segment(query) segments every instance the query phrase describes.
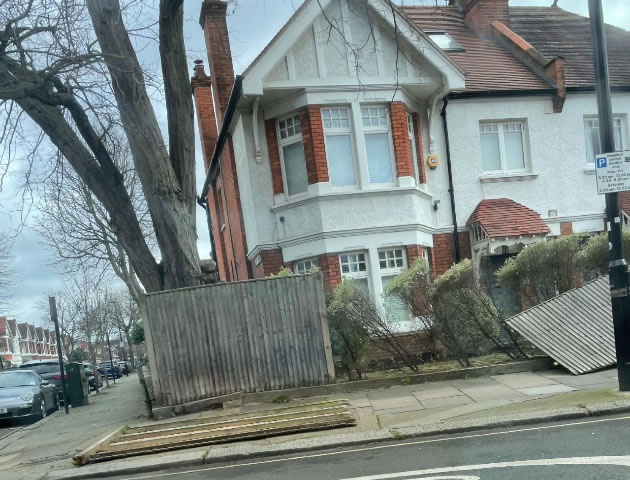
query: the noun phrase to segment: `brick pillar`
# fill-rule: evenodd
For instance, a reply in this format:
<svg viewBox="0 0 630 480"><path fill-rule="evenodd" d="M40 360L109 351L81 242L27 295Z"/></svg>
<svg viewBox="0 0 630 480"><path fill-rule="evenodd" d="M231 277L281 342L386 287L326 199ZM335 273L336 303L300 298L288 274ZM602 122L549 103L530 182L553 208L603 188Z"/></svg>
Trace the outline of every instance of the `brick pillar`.
<svg viewBox="0 0 630 480"><path fill-rule="evenodd" d="M281 163L279 149L277 138L276 119L272 118L265 121L265 128L270 166L273 190L274 195L283 193L284 189L282 175Z"/></svg>
<svg viewBox="0 0 630 480"><path fill-rule="evenodd" d="M324 285L326 293L331 293L341 282L341 273L338 255L334 253L327 253L318 256L319 267L322 273Z"/></svg>
<svg viewBox="0 0 630 480"><path fill-rule="evenodd" d="M464 14L464 20L470 24L476 30L485 35L492 35L491 21L497 20L510 27L510 17L509 13L508 0L455 0Z"/></svg>
<svg viewBox="0 0 630 480"><path fill-rule="evenodd" d="M234 75L231 52L226 17L227 3L220 0L204 0L201 10L200 23L203 28L212 82L218 121L221 123L226 109L234 80Z"/></svg>
<svg viewBox="0 0 630 480"><path fill-rule="evenodd" d="M417 258L422 258L422 246L418 245L406 245L407 261L408 266L411 267Z"/></svg>
<svg viewBox="0 0 630 480"><path fill-rule="evenodd" d="M560 231L561 235L569 235L573 233L572 226L572 222L570 221L560 222Z"/></svg>
<svg viewBox="0 0 630 480"><path fill-rule="evenodd" d="M320 105L309 105L300 109L299 112L301 125L308 182L309 185L321 182L327 182L329 179L321 114L321 110Z"/></svg>
<svg viewBox="0 0 630 480"><path fill-rule="evenodd" d="M414 135L416 147L417 158L412 160L417 162L418 167L419 179L419 184L426 184L426 179L425 164L424 160L422 138L420 126L419 118L418 114L414 112L412 115Z"/></svg>
<svg viewBox="0 0 630 480"><path fill-rule="evenodd" d="M399 177L413 176L413 168L409 143L408 131L407 114L404 103L400 102L392 102L390 108L392 133L396 167L396 176Z"/></svg>
<svg viewBox="0 0 630 480"><path fill-rule="evenodd" d="M283 260L282 250L278 248L279 249L266 250L262 250L259 254L261 262L256 265L256 261L255 260L252 269L254 278L263 278L272 274L276 274L284 267Z"/></svg>

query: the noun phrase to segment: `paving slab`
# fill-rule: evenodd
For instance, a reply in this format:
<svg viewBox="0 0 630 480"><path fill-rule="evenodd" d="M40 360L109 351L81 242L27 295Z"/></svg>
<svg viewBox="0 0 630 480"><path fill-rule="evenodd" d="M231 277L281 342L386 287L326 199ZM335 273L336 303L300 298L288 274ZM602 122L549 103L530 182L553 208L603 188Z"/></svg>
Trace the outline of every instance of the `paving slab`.
<svg viewBox="0 0 630 480"><path fill-rule="evenodd" d="M474 403L474 401L469 397L465 395L461 394L462 395L439 398L426 399L421 402L426 409L430 409L442 407L447 407L463 405Z"/></svg>
<svg viewBox="0 0 630 480"><path fill-rule="evenodd" d="M486 400L513 399L526 398L523 394L514 389L502 384L497 383L493 385L485 385L466 388L461 388L462 392L478 402Z"/></svg>
<svg viewBox="0 0 630 480"><path fill-rule="evenodd" d="M526 395L531 396L535 396L555 394L568 392L577 390L575 388L562 384L553 384L544 386L523 388L518 389L518 391Z"/></svg>
<svg viewBox="0 0 630 480"><path fill-rule="evenodd" d="M420 403L416 397L410 395L400 397L379 399L375 400L371 400L372 407L377 414L379 410L391 409L404 408L410 409L408 408L419 410L424 408Z"/></svg>
<svg viewBox="0 0 630 480"><path fill-rule="evenodd" d="M421 391L413 392L413 395L421 401L432 399L449 397L458 396L464 395L462 391L454 387L445 387L441 388L435 388Z"/></svg>
<svg viewBox="0 0 630 480"><path fill-rule="evenodd" d="M520 389L532 387L538 387L557 384L558 382L550 378L534 373L525 372L523 373L519 373L494 376L490 377L498 382L511 388Z"/></svg>
<svg viewBox="0 0 630 480"><path fill-rule="evenodd" d="M349 405L354 408L372 407L371 406L371 401L366 397L367 398L362 398L353 400L349 400Z"/></svg>

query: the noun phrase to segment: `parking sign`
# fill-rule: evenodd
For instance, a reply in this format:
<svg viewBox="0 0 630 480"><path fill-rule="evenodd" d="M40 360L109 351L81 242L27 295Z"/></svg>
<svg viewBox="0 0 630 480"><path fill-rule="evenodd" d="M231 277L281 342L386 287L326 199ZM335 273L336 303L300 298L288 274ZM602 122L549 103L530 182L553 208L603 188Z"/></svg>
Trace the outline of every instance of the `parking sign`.
<svg viewBox="0 0 630 480"><path fill-rule="evenodd" d="M630 190L630 149L622 152L615 152L595 155L595 160L597 187L598 194L603 194Z"/></svg>

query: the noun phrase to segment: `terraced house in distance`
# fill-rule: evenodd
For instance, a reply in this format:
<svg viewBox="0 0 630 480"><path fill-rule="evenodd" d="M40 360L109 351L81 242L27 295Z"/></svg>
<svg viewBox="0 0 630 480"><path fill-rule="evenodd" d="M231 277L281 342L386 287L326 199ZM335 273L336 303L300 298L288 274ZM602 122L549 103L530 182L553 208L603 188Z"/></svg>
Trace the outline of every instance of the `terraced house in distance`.
<svg viewBox="0 0 630 480"><path fill-rule="evenodd" d="M389 304L382 294L389 280L421 255L428 260L436 276L458 259L471 257L477 269L494 270L509 255L549 235L605 230L604 199L596 194L593 158L600 150L588 19L556 7L512 7L507 0L457 0L443 6L393 6L385 0L306 0L247 69L234 77L224 1L204 0L200 20L207 42L209 74L198 60L192 80L207 174L202 197L207 204L208 218L221 280L236 280L266 276L287 265L299 274L318 264L329 290L346 277L362 283L382 306ZM608 25L607 30L617 149L628 148L628 117L630 99L630 33ZM406 314L389 305L389 316L404 327Z"/></svg>

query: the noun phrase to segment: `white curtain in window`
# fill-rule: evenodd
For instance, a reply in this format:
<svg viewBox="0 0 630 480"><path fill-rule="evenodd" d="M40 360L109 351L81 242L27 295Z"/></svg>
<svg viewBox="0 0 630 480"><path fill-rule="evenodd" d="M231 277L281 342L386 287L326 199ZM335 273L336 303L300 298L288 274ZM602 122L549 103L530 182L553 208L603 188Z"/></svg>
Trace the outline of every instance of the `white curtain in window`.
<svg viewBox="0 0 630 480"><path fill-rule="evenodd" d="M586 142L587 156L587 161L590 163L594 162L594 157L601 152L599 131L599 127L586 126L585 131Z"/></svg>
<svg viewBox="0 0 630 480"><path fill-rule="evenodd" d="M283 146L283 154L286 182L289 195L293 195L307 191L308 186L306 166L305 165L304 149L302 141Z"/></svg>
<svg viewBox="0 0 630 480"><path fill-rule="evenodd" d="M620 151L624 150L622 131L622 124L621 119L617 118L613 121L613 127L614 141L615 151Z"/></svg>
<svg viewBox="0 0 630 480"><path fill-rule="evenodd" d="M328 162L329 174L332 185L355 185L355 179L351 142L351 136L345 135L325 135L326 151Z"/></svg>
<svg viewBox="0 0 630 480"><path fill-rule="evenodd" d="M389 142L389 137L387 133L374 133L370 134L366 134L365 138L369 176L370 183L378 183L391 182L393 178L390 147Z"/></svg>
<svg viewBox="0 0 630 480"><path fill-rule="evenodd" d="M386 318L390 323L399 325L407 323L410 319L409 313L406 307L402 301L396 297L386 294L387 288L389 284L394 277L390 276L391 277L382 277L383 295L383 305L385 312Z"/></svg>
<svg viewBox="0 0 630 480"><path fill-rule="evenodd" d="M501 170L501 164L498 133L481 133L481 147L482 165L484 171L494 171Z"/></svg>
<svg viewBox="0 0 630 480"><path fill-rule="evenodd" d="M504 131L504 141L506 161L506 170L521 170L525 168L523 151L522 132L520 131Z"/></svg>

